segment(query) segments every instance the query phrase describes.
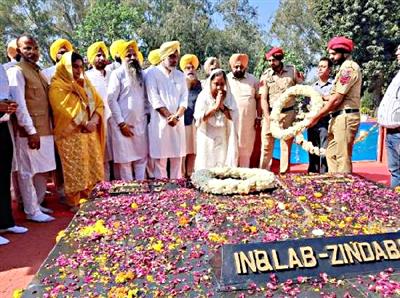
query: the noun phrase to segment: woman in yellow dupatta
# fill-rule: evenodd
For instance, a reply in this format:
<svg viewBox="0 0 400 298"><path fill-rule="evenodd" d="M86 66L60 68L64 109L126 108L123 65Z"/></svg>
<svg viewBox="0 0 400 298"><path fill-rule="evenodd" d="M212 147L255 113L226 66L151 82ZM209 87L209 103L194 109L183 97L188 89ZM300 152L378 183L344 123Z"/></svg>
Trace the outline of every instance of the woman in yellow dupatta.
<svg viewBox="0 0 400 298"><path fill-rule="evenodd" d="M87 198L91 190L96 183L104 179L104 170L103 161L105 144L103 119L103 102L98 94L85 75L84 70L83 58L78 54L73 52L69 52L64 54L61 60L57 65L55 74L51 81L49 96L54 118L54 135L56 144L61 160L63 171L65 192L68 204L74 207L78 206L81 198Z"/></svg>

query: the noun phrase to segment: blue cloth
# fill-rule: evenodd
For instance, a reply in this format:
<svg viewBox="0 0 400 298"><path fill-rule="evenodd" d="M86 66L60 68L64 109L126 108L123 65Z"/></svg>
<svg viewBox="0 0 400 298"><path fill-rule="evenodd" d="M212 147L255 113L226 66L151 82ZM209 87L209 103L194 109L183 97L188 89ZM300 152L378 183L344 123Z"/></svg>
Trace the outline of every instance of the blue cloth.
<svg viewBox="0 0 400 298"><path fill-rule="evenodd" d="M388 132L386 136L386 141L387 155L389 172L391 173L391 187L393 187L400 186L400 132L392 133Z"/></svg>
<svg viewBox="0 0 400 298"><path fill-rule="evenodd" d="M186 111L185 109L184 118L184 122L185 126L188 126L192 124L194 119L193 114L194 114L194 110L197 98L199 94L202 90L201 83L199 80L196 85L191 89L189 89L188 100L188 105Z"/></svg>

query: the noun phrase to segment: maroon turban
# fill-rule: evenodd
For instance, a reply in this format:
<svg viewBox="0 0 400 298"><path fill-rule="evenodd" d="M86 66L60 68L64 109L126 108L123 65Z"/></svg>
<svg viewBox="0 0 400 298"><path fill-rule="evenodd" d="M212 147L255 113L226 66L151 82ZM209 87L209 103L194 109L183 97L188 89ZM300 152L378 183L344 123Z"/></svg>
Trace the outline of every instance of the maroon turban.
<svg viewBox="0 0 400 298"><path fill-rule="evenodd" d="M268 59L272 57L272 56L276 58L276 56L282 56L283 59L284 53L283 49L282 49L278 47L273 47L272 49L265 54L266 59Z"/></svg>
<svg viewBox="0 0 400 298"><path fill-rule="evenodd" d="M328 43L328 51L329 49L334 50L341 49L346 51L347 52L352 52L354 45L352 40L347 38L343 36L335 36L337 37L333 37Z"/></svg>

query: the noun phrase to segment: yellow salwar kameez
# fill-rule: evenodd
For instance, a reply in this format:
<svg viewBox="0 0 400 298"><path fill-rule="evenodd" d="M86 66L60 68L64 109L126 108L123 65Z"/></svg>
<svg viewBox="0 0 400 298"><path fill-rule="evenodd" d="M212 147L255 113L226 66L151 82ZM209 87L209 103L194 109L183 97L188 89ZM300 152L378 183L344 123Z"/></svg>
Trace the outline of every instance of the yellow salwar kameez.
<svg viewBox="0 0 400 298"><path fill-rule="evenodd" d="M64 185L66 198L69 205L73 206L77 206L81 198L87 198L91 190L96 183L104 179L104 166L103 162L105 141L104 137L103 104L104 103L84 74L81 82L77 82L73 78L71 58L72 52L65 53L57 65L56 72L51 82L49 93L49 97L52 108L54 119L54 133L55 141L61 160L64 178ZM83 132L82 128L96 113L100 116L96 130L92 132Z"/></svg>

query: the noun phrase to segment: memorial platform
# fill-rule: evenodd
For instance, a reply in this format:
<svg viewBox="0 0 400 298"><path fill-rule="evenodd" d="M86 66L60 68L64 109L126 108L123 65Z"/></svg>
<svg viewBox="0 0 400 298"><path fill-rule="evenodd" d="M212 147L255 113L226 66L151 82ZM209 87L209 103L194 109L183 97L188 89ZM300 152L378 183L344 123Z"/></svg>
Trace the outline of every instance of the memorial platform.
<svg viewBox="0 0 400 298"><path fill-rule="evenodd" d="M237 286L225 283L220 274L227 265L234 268L235 264L224 264L222 253L227 244L284 243L289 240L316 239L356 235L368 235L397 232L400 225L400 213L399 194L394 191L356 175L315 175L289 174L277 178L277 187L272 191L247 195L217 196L198 192L186 180L168 181L152 181L141 183L102 183L96 186L93 196L94 200L85 203L65 231L59 234L57 243L23 294L24 297L58 297L75 296L96 297L100 295L115 297L158 297L173 296L206 297L269 296L330 297L367 297L400 294L399 276L391 265L400 260L390 259L381 271L349 278L339 275L334 277L325 275L323 268L315 276L302 268L293 268L299 274L288 280L279 279L279 275L272 272L262 273L265 280L254 282L250 275L248 281ZM380 265L388 260L381 258ZM360 263L370 262L362 258ZM354 263L347 263L346 266L352 267Z"/></svg>

